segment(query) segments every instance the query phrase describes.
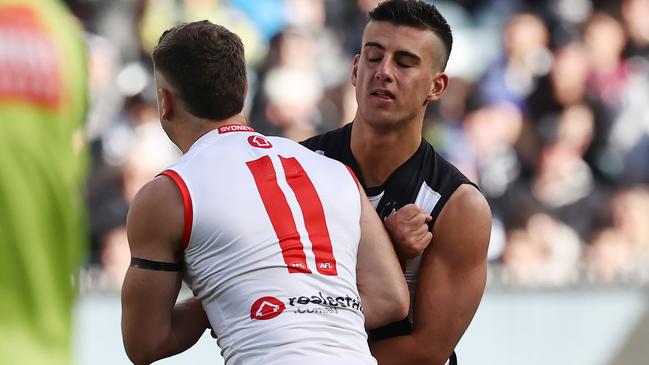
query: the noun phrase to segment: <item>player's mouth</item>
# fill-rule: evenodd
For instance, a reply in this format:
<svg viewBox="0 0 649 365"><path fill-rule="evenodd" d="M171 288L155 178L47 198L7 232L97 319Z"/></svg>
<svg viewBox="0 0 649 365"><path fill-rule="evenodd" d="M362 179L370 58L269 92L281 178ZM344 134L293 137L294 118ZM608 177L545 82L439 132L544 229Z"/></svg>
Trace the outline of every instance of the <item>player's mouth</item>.
<svg viewBox="0 0 649 365"><path fill-rule="evenodd" d="M371 95L383 101L390 101L395 99L395 96L388 90L384 88L378 88L373 90L370 94Z"/></svg>

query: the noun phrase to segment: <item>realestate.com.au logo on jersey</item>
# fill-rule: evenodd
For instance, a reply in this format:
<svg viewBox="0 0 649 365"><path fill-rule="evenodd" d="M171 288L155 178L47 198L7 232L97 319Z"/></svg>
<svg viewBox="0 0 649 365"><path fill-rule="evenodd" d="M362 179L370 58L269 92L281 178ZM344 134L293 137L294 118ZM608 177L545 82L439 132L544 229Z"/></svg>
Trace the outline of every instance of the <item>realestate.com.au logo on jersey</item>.
<svg viewBox="0 0 649 365"><path fill-rule="evenodd" d="M294 313L302 314L305 313L337 313L338 309L345 309L349 308L358 311L362 311L362 305L359 297L343 296L334 297L330 296L325 296L322 292L318 292L318 295L309 296L289 297L287 304L279 299L271 296L262 297L256 300L251 307L250 314L250 319L263 320L268 320L276 317L286 310L286 307L295 308ZM309 305L316 305L319 307L309 307Z"/></svg>

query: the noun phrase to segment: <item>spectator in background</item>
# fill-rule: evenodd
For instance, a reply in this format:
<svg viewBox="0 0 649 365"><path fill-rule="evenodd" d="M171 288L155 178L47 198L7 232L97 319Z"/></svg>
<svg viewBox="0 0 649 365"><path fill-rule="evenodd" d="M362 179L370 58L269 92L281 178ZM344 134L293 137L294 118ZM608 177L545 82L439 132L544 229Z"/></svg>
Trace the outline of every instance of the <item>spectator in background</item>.
<svg viewBox="0 0 649 365"><path fill-rule="evenodd" d="M649 260L649 203L649 187L641 185L619 191L610 202L611 218L610 225L598 231L588 251L587 260L590 278L596 282L609 283L622 280L627 281L631 278L649 278L649 268L647 264Z"/></svg>
<svg viewBox="0 0 649 365"><path fill-rule="evenodd" d="M554 129L556 131L556 125L560 115L566 108L581 104L586 104L592 109L597 108L588 93L587 84L590 73L588 57L583 46L577 42L572 42L555 49L553 53L553 66L548 75L540 80L539 86L527 100L529 107L527 133L526 138L523 142L528 145L524 150L519 149L524 164L530 170L534 170L536 165L536 156L544 139L548 139Z"/></svg>
<svg viewBox="0 0 649 365"><path fill-rule="evenodd" d="M588 86L604 106L609 132L606 138L603 156L603 161L600 165L604 172L619 183L624 183L629 171L635 168L632 164L639 163L643 167L643 161L637 158L637 153L631 154L649 135L649 105L646 101L649 96L649 66L645 61L625 60L622 53L627 40L623 25L610 15L603 13L595 13L584 26L584 38L592 70Z"/></svg>
<svg viewBox="0 0 649 365"><path fill-rule="evenodd" d="M627 58L638 56L643 58L649 62L649 0L621 0L621 12L628 37L628 41L623 55Z"/></svg>
<svg viewBox="0 0 649 365"><path fill-rule="evenodd" d="M159 123L156 104L150 99L139 97L134 97L130 108L130 112L124 126L124 132L111 137L115 138L124 138L122 142L127 144L126 149L122 150L123 154L120 158L119 173L122 179L121 184L120 198L128 205L130 205L137 191L154 176L170 164L178 159L180 152L167 138ZM128 243L126 239L125 219L120 221L119 225L108 230L101 239L101 263L106 271L109 284L116 289L120 287L127 269L129 261Z"/></svg>
<svg viewBox="0 0 649 365"><path fill-rule="evenodd" d="M539 154L537 168L531 182L531 189L534 199L556 218L567 224L585 238L592 229L594 214L583 215L579 213L585 211L595 211L601 207L600 197L597 193L593 174L590 168L583 158L592 138L592 130L594 122L594 117L591 110L582 105L570 107L562 112L553 132L553 136L544 143Z"/></svg>
<svg viewBox="0 0 649 365"><path fill-rule="evenodd" d="M192 1L184 0L180 1L170 0L138 0L143 4L137 27L140 45L146 54L150 54L153 48L157 44L158 36L161 32L178 22L207 19L227 26L240 34L246 48L246 56L249 62L253 64L259 61L265 56L266 50L265 39L272 36L273 32L277 31L285 21L283 17L286 12L286 8L282 2L278 3L280 7L279 11L266 13L270 15L283 18L269 20L270 25L268 29L264 28L265 34L261 33L259 28L245 14L248 8L241 1L236 1L231 5L229 1L221 0L198 0Z"/></svg>
<svg viewBox="0 0 649 365"><path fill-rule="evenodd" d="M283 67L272 69L265 77L263 88L266 101L264 119L268 126L277 134L295 140L303 140L316 134L315 125L319 124L318 120L320 116L318 105L322 92L322 88L319 78L311 72L297 68Z"/></svg>
<svg viewBox="0 0 649 365"><path fill-rule="evenodd" d="M270 57L260 71L258 83L259 87L254 107L251 113L254 121L252 126L263 133L279 135L294 139L307 138L315 134L320 115L319 114L318 103L323 92L321 79L313 66L315 62L316 52L311 33L303 29L297 28L289 28L281 32L272 41L270 51Z"/></svg>
<svg viewBox="0 0 649 365"><path fill-rule="evenodd" d="M508 244L503 255L503 260L507 283L522 286L560 286L577 282L580 267L578 265L582 249L579 238L571 228L548 215L543 213L536 213L527 218L524 226L510 231Z"/></svg>
<svg viewBox="0 0 649 365"><path fill-rule="evenodd" d="M479 180L486 195L492 198L497 198L503 195L507 190L518 178L520 174L520 165L514 147L519 138L523 127L523 116L519 108L508 101L496 104L483 106L467 115L464 123L467 136L476 153L479 170Z"/></svg>
<svg viewBox="0 0 649 365"><path fill-rule="evenodd" d="M0 43L3 49L0 59L0 210L0 291L3 298L0 302L0 364L44 364L63 365L71 363L72 310L75 296L73 280L85 253L86 236L82 192L86 160L82 129L88 100L87 87L86 55L82 33L78 23L58 0L0 0Z"/></svg>
<svg viewBox="0 0 649 365"><path fill-rule="evenodd" d="M536 88L538 78L548 73L551 66L551 55L548 49L549 43L549 33L543 21L536 15L528 13L519 13L510 18L504 31L504 55L488 68L479 85L481 99L487 104L495 104L503 102L508 102L513 104L523 111L527 111L526 99Z"/></svg>
<svg viewBox="0 0 649 365"><path fill-rule="evenodd" d="M467 133L466 117L468 112L468 99L473 87L467 80L457 77L450 77L447 90L439 103L439 119L427 116L424 122L424 134L426 139L450 162L472 181L479 181L479 157L474 145L472 145Z"/></svg>

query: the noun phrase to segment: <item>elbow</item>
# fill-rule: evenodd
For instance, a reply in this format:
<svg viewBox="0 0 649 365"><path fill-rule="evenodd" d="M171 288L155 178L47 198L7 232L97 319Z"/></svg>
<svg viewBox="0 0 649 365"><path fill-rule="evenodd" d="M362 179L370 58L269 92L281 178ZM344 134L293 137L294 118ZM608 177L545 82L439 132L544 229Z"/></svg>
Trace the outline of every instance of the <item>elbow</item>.
<svg viewBox="0 0 649 365"><path fill-rule="evenodd" d="M126 353L128 357L134 365L147 365L151 364L154 360L151 352L146 350L139 346L131 345L124 343Z"/></svg>
<svg viewBox="0 0 649 365"><path fill-rule="evenodd" d="M390 306L390 309L388 313L388 323L400 321L408 317L410 307L410 303L409 298L407 290L405 295L396 296Z"/></svg>
<svg viewBox="0 0 649 365"><path fill-rule="evenodd" d="M392 321L398 321L402 320L408 316L410 308L410 293L407 285L404 279L396 289L395 287L392 303L392 317L393 315Z"/></svg>
<svg viewBox="0 0 649 365"><path fill-rule="evenodd" d="M409 292L404 279L403 285L394 288L391 296L387 297L383 307L384 311L384 318L385 322L383 325L401 321L408 318L410 307L410 297Z"/></svg>
<svg viewBox="0 0 649 365"><path fill-rule="evenodd" d="M123 332L123 341L126 354L134 365L148 365L159 359L160 347L155 342L150 340L153 337L148 337L149 341L145 341L147 336L130 336Z"/></svg>
<svg viewBox="0 0 649 365"><path fill-rule="evenodd" d="M142 356L135 354L129 353L127 352L128 357L134 365L148 365L152 363L154 361L147 357Z"/></svg>
<svg viewBox="0 0 649 365"><path fill-rule="evenodd" d="M397 309L395 314L399 319L403 319L408 317L410 308L410 301L408 296L406 296L405 300L400 301Z"/></svg>
<svg viewBox="0 0 649 365"><path fill-rule="evenodd" d="M409 311L409 300L408 296L393 295L389 298L385 298L377 308L376 315L373 320L368 329L373 329L393 323L403 321L401 320L407 319Z"/></svg>

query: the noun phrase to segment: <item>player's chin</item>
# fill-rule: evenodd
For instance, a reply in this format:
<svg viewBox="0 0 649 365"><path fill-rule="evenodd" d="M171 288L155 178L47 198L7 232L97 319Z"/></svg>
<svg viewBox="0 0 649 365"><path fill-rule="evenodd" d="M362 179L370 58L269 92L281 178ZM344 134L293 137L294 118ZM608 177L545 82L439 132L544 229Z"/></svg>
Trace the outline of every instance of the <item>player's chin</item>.
<svg viewBox="0 0 649 365"><path fill-rule="evenodd" d="M375 121L379 121L383 122L388 121L392 119L391 114L394 112L390 110L392 108L381 107L371 103L368 103L359 107L362 112L361 114L365 119Z"/></svg>
<svg viewBox="0 0 649 365"><path fill-rule="evenodd" d="M377 129L386 130L390 130L400 126L399 119L395 118L391 113L374 113L366 119L367 123L371 126Z"/></svg>

